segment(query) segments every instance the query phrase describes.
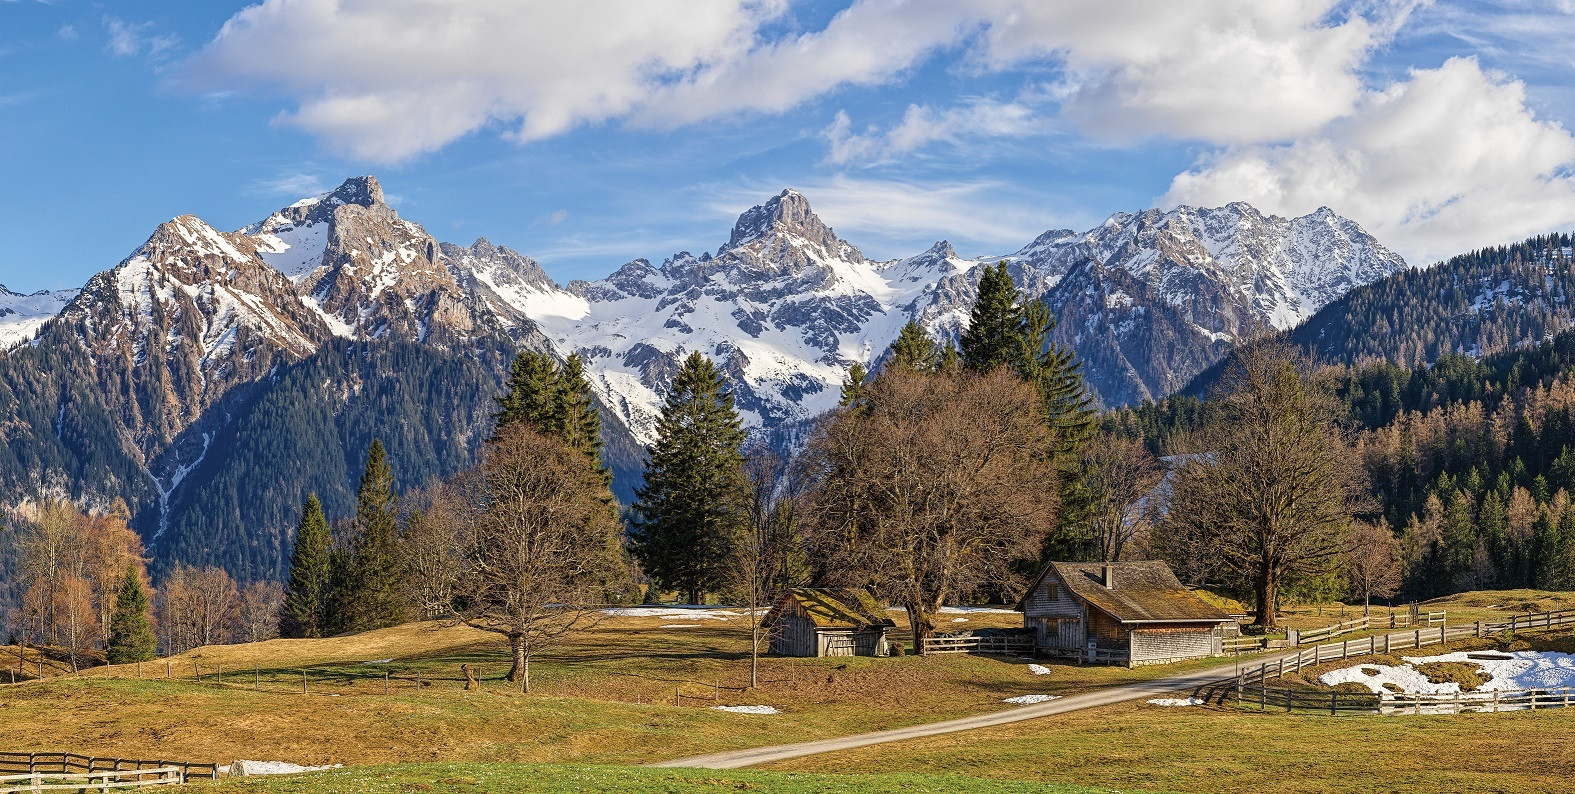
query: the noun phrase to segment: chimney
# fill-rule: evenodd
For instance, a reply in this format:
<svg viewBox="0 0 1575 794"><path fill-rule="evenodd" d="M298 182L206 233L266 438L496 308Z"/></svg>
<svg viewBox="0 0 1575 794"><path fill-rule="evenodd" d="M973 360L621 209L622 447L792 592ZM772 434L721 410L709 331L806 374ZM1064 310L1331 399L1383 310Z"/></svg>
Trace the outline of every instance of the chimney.
<svg viewBox="0 0 1575 794"><path fill-rule="evenodd" d="M1113 564L1109 563L1104 563L1102 567L1102 585L1108 589L1112 589L1114 585L1113 575L1114 576Z"/></svg>

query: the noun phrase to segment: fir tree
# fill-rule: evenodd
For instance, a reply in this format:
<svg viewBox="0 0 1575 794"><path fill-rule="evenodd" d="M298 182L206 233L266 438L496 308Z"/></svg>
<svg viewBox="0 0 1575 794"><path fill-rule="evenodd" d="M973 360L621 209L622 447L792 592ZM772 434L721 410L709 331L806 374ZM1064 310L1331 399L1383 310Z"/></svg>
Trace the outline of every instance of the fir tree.
<svg viewBox="0 0 1575 794"><path fill-rule="evenodd" d="M1022 342L1024 347L1018 371L1040 391L1045 405L1049 425L1056 434L1064 456L1074 459L1079 449L1096 432L1098 416L1093 395L1089 392L1081 375L1081 364L1073 350L1050 338L1057 323L1048 307L1040 300L1034 300L1024 308Z"/></svg>
<svg viewBox="0 0 1575 794"><path fill-rule="evenodd" d="M925 372L937 369L940 364L940 350L924 329L911 319L902 328L897 339L892 343L890 365L908 370Z"/></svg>
<svg viewBox="0 0 1575 794"><path fill-rule="evenodd" d="M691 602L698 602L705 592L723 585L733 539L748 526L748 489L743 470L742 446L745 438L730 392L724 389L721 375L707 358L696 351L687 358L674 380L658 423L656 444L650 449L644 482L634 507L633 552L647 574L660 584L684 592Z"/></svg>
<svg viewBox="0 0 1575 794"><path fill-rule="evenodd" d="M848 373L842 385L839 407L847 408L859 405L862 401L866 386L868 374L862 363L854 362L849 368Z"/></svg>
<svg viewBox="0 0 1575 794"><path fill-rule="evenodd" d="M504 396L496 400L499 410L495 415L499 429L515 422L525 422L538 432L547 435L560 435L563 430L560 423L562 418L560 375L554 362L549 356L532 351L521 351L515 358Z"/></svg>
<svg viewBox="0 0 1575 794"><path fill-rule="evenodd" d="M351 546L349 608L349 630L358 631L389 627L400 623L402 609L399 580L397 515L392 473L381 441L374 440L369 450L365 469L358 491L358 503Z"/></svg>
<svg viewBox="0 0 1575 794"><path fill-rule="evenodd" d="M318 497L315 493L308 496L303 506L292 555L289 576L279 622L279 635L286 638L313 638L325 636L324 614L328 606L330 565L330 531Z"/></svg>
<svg viewBox="0 0 1575 794"><path fill-rule="evenodd" d="M995 267L984 267L978 287L978 296L972 310L969 326L960 339L961 352L964 365L967 369L981 373L1005 366L1014 366L1022 361L1022 311L1018 304L1018 292L1004 260Z"/></svg>
<svg viewBox="0 0 1575 794"><path fill-rule="evenodd" d="M156 639L150 624L149 601L136 565L132 563L128 567L116 600L110 624L110 634L107 645L107 659L110 664L123 664L152 660L156 655Z"/></svg>
<svg viewBox="0 0 1575 794"><path fill-rule="evenodd" d="M570 354L557 378L556 414L561 437L572 448L582 452L596 465L604 479L610 479L610 475L602 464L601 457L602 444L600 419L589 383L584 374L583 362L577 354Z"/></svg>

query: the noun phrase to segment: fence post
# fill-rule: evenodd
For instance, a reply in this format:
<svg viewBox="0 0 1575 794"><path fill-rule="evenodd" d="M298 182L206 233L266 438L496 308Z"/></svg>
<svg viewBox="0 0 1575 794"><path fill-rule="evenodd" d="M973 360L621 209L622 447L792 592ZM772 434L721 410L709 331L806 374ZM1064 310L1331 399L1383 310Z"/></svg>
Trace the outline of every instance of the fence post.
<svg viewBox="0 0 1575 794"><path fill-rule="evenodd" d="M1414 647L1419 650L1422 646L1421 637L1422 633L1420 627L1414 630Z"/></svg>
<svg viewBox="0 0 1575 794"><path fill-rule="evenodd" d="M385 695L389 694L389 674L385 669Z"/></svg>
<svg viewBox="0 0 1575 794"><path fill-rule="evenodd" d="M1336 690L1331 692L1331 701L1330 712L1331 716L1336 716L1338 696L1339 692Z"/></svg>
<svg viewBox="0 0 1575 794"><path fill-rule="evenodd" d="M222 663L217 665L216 678L216 687L222 687Z"/></svg>
<svg viewBox="0 0 1575 794"><path fill-rule="evenodd" d="M1497 714L1500 710L1499 704L1500 700L1500 691L1495 689L1493 692L1493 712Z"/></svg>
<svg viewBox="0 0 1575 794"><path fill-rule="evenodd" d="M1266 711L1266 693L1267 689L1266 684L1266 679L1260 679L1260 711Z"/></svg>
<svg viewBox="0 0 1575 794"><path fill-rule="evenodd" d="M1293 695L1292 691L1288 687L1285 691L1286 697L1286 709L1287 713L1291 713L1293 706Z"/></svg>
<svg viewBox="0 0 1575 794"><path fill-rule="evenodd" d="M168 657L166 660L166 678L167 680L171 678L171 661Z"/></svg>
<svg viewBox="0 0 1575 794"><path fill-rule="evenodd" d="M302 689L303 695L307 693L307 672L304 668L301 670L302 676Z"/></svg>

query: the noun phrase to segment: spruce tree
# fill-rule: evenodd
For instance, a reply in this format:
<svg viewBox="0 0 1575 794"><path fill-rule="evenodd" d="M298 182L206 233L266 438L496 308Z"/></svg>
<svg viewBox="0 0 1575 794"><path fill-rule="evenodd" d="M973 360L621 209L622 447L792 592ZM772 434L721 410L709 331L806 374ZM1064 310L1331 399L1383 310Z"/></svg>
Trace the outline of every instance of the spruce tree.
<svg viewBox="0 0 1575 794"><path fill-rule="evenodd" d="M601 423L589 382L585 377L583 363L578 354L570 354L558 375L555 411L562 439L572 448L582 452L595 464L605 479L610 479L610 475L602 463Z"/></svg>
<svg viewBox="0 0 1575 794"><path fill-rule="evenodd" d="M644 485L639 489L634 509L633 552L647 574L660 585L680 590L693 602L723 585L734 538L748 527L748 486L744 475L742 445L746 438L730 394L713 363L696 351L687 358L674 380L658 423L656 444L649 449Z"/></svg>
<svg viewBox="0 0 1575 794"><path fill-rule="evenodd" d="M940 349L918 323L910 320L902 328L897 339L890 346L890 366L915 371L926 372L936 370L940 364Z"/></svg>
<svg viewBox="0 0 1575 794"><path fill-rule="evenodd" d="M855 362L849 366L848 373L842 385L839 403L839 407L845 408L857 406L862 400L868 376L866 369L861 363Z"/></svg>
<svg viewBox="0 0 1575 794"><path fill-rule="evenodd" d="M1057 323L1043 300L1033 300L1023 310L1022 353L1018 367L1020 374L1040 391L1046 410L1049 426L1056 432L1063 456L1073 459L1082 445L1092 437L1097 428L1097 412L1093 395L1089 392L1081 374L1081 363L1073 350L1050 337Z"/></svg>
<svg viewBox="0 0 1575 794"><path fill-rule="evenodd" d="M330 565L330 531L317 494L310 494L304 503L291 558L290 571L279 621L279 635L286 638L313 638L325 636L325 612L328 608Z"/></svg>
<svg viewBox="0 0 1575 794"><path fill-rule="evenodd" d="M499 409L495 417L499 428L518 422L525 422L538 432L549 435L558 435L562 432L559 406L561 398L560 376L553 360L549 356L532 351L521 351L515 358L504 396L496 400Z"/></svg>
<svg viewBox="0 0 1575 794"><path fill-rule="evenodd" d="M107 645L107 659L110 664L121 664L147 661L155 658L157 645L150 623L149 601L136 566L133 562L128 568L117 597L111 619L110 634Z"/></svg>
<svg viewBox="0 0 1575 794"><path fill-rule="evenodd" d="M1018 303L1018 293L1004 260L995 267L984 267L978 288L978 296L971 313L969 326L960 339L961 352L964 365L967 369L982 373L1004 366L1014 366L1022 360L1021 340L1023 320L1022 311Z"/></svg>
<svg viewBox="0 0 1575 794"><path fill-rule="evenodd" d="M351 551L348 601L350 609L348 629L358 631L389 627L399 623L402 615L399 581L397 516L392 473L381 440L374 440L369 448L365 470L358 491L358 502Z"/></svg>

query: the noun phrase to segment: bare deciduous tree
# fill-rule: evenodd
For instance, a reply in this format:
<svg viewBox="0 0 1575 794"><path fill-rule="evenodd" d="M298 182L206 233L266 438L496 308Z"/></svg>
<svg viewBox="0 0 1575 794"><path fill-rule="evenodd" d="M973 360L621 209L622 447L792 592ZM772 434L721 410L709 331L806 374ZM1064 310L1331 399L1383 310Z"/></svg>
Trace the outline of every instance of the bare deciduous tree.
<svg viewBox="0 0 1575 794"><path fill-rule="evenodd" d="M1365 616L1369 613L1372 596L1387 597L1394 595L1402 581L1402 571L1400 547L1395 535L1386 526L1362 521L1353 521L1350 546L1346 559L1348 570L1347 575L1353 593L1363 598Z"/></svg>
<svg viewBox="0 0 1575 794"><path fill-rule="evenodd" d="M284 589L280 583L269 581L255 581L239 591L239 621L248 642L260 642L278 637L278 616L284 601Z"/></svg>
<svg viewBox="0 0 1575 794"><path fill-rule="evenodd" d="M224 570L214 567L196 568L177 563L164 578L158 593L160 630L163 635L167 653L174 654L197 647L229 642L239 613L239 593L234 582Z"/></svg>
<svg viewBox="0 0 1575 794"><path fill-rule="evenodd" d="M1139 441L1108 436L1083 446L1083 484L1087 494L1089 518L1094 530L1098 556L1104 561L1118 561L1135 536L1148 523L1151 506L1146 500L1160 483L1165 471L1159 462Z"/></svg>
<svg viewBox="0 0 1575 794"><path fill-rule="evenodd" d="M934 614L946 601L986 588L998 592L1021 587L1011 562L1035 555L1055 523L1058 503L1056 474L1051 462L1056 442L1047 430L1038 393L1011 374L1001 370L986 375L912 372L890 369L869 385L860 406L840 411L821 424L810 441L804 458L811 482L812 539L819 563L829 584L867 586L907 611L917 650L934 631Z"/></svg>
<svg viewBox="0 0 1575 794"><path fill-rule="evenodd" d="M406 571L402 579L406 592L404 598L423 618L428 620L449 617L453 607L455 581L461 567L460 554L455 533L457 509L451 500L455 494L452 489L435 488L407 495L403 502L407 511L400 540L400 551Z"/></svg>
<svg viewBox="0 0 1575 794"><path fill-rule="evenodd" d="M471 626L506 636L514 659L507 679L521 682L528 693L530 655L595 621L611 581L620 569L619 528L605 481L591 460L583 453L518 423L499 428L496 439L484 449L480 463L449 484L462 566L454 586L459 619Z"/></svg>
<svg viewBox="0 0 1575 794"><path fill-rule="evenodd" d="M725 594L748 610L751 646L750 686L758 686L758 656L762 636L760 624L761 611L786 589L801 584L795 572L801 569L802 551L799 523L801 519L802 479L784 459L769 447L762 444L747 450L744 473L749 485L749 527L730 544L731 557Z"/></svg>
<svg viewBox="0 0 1575 794"><path fill-rule="evenodd" d="M1200 433L1198 449L1174 474L1163 530L1156 539L1168 555L1209 560L1222 576L1250 585L1257 597L1255 622L1266 627L1275 626L1275 609L1282 580L1291 575L1309 576L1339 564L1348 547L1347 530L1353 513L1366 505L1359 459L1337 423L1340 409L1328 390L1311 380L1308 362L1284 343L1265 341L1243 347L1228 366L1214 395L1215 411Z"/></svg>

